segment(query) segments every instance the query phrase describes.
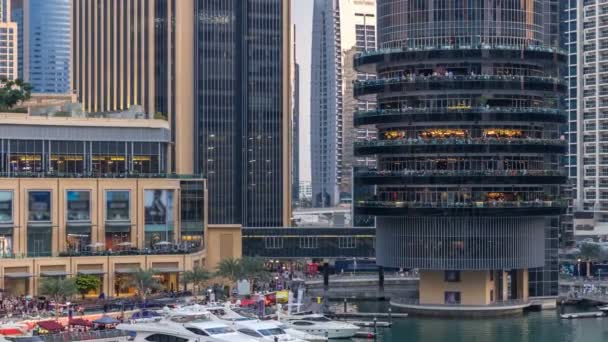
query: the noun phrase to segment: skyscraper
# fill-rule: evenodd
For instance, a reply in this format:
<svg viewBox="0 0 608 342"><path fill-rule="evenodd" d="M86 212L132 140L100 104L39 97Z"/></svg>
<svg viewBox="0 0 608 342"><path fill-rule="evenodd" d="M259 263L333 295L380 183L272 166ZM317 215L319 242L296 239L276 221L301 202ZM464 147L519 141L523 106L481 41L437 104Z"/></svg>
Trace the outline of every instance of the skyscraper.
<svg viewBox="0 0 608 342"><path fill-rule="evenodd" d="M127 1L99 0L77 2L73 9L74 35L74 87L86 110L97 112L115 111L139 104L150 115L168 120L172 128L172 146L168 157L172 170L181 173L202 173L208 178L210 223L239 224L246 226L280 226L289 223L291 205L290 158L291 121L289 2L280 0L181 0Z"/></svg>
<svg viewBox="0 0 608 342"><path fill-rule="evenodd" d="M560 197L560 186L566 179L560 160L566 149L560 129L567 119L561 105L561 97L567 88L559 75L567 57L555 45L555 1L483 0L469 2L378 0L378 29L379 51L358 54L354 63L358 71L376 73L378 78L355 83L355 95L361 99L378 99L378 109L357 113L355 120L357 125L376 124L378 140L358 143L354 147L359 156L377 155L378 171L363 170L356 175L358 183L377 186L375 195L355 199L357 208L361 213L376 216L376 247L378 264L385 266L420 269L419 303L399 303L406 309L424 311L431 305L466 305L457 310L503 305L514 301L513 310L520 310L531 297L557 297L558 253L558 217L565 209Z"/></svg>
<svg viewBox="0 0 608 342"><path fill-rule="evenodd" d="M569 7L570 48L571 56L570 74L570 94L571 117L570 130L571 152L570 160L571 170L576 172L576 181L575 185L576 191L574 222L574 234L578 236L604 235L608 233L608 175L608 136L604 131L608 126L608 78L605 73L608 69L608 34L608 4L600 1L579 1Z"/></svg>
<svg viewBox="0 0 608 342"><path fill-rule="evenodd" d="M296 31L294 25L293 40L293 48L292 52L293 66L293 82L292 89L293 93L292 112L292 163L291 167L292 169L292 202L296 204L299 200L299 146L299 128L300 130L299 122L300 114L299 110L300 102L300 67L296 60Z"/></svg>
<svg viewBox="0 0 608 342"><path fill-rule="evenodd" d="M342 200L349 201L352 184L351 174L353 166L374 166L373 160L365 157L355 157L352 149L353 141L373 139L375 133L367 127L354 128L353 123L353 116L356 111L374 109L375 102L356 100L353 96L352 82L358 79L368 79L369 75L355 71L352 65L353 58L356 53L376 49L376 0L315 0L313 18L311 105L311 152L313 199L313 206L324 207L336 205Z"/></svg>
<svg viewBox="0 0 608 342"><path fill-rule="evenodd" d="M209 183L210 223L241 223L247 226L280 226L289 222L291 206L290 188L291 152L290 138L291 134L290 49L290 23L289 2L280 0L240 0L216 1L198 0L195 9L198 18L196 34L195 107L196 125L195 170L206 174Z"/></svg>
<svg viewBox="0 0 608 342"><path fill-rule="evenodd" d="M34 92L41 93L71 93L70 69L71 63L71 0L10 0L12 3L11 14L18 27L19 77L31 84L34 88Z"/></svg>
<svg viewBox="0 0 608 342"><path fill-rule="evenodd" d="M6 0L0 1L0 79L8 79L10 80L18 78L18 39L17 24L11 20L11 6L10 1Z"/></svg>

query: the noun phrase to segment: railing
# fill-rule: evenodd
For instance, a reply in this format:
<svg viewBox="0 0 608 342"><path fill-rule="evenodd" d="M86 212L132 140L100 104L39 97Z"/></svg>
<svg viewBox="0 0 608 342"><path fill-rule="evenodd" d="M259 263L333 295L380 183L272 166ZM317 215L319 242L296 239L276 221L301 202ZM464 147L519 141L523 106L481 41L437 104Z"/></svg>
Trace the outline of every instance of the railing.
<svg viewBox="0 0 608 342"><path fill-rule="evenodd" d="M446 138L444 139L406 139L384 140L377 140L361 141L355 142L355 147L397 146L420 145L506 145L566 145L568 141L556 139L544 139L522 138L518 139L500 138Z"/></svg>
<svg viewBox="0 0 608 342"><path fill-rule="evenodd" d="M378 86L390 84L428 82L440 81L443 82L470 81L474 82L485 81L522 81L526 83L530 82L543 82L564 85L565 83L558 78L551 77L529 76L499 75L464 75L442 76L414 76L408 75L403 77L383 78L364 80L359 80L355 81L355 86L359 88Z"/></svg>
<svg viewBox="0 0 608 342"><path fill-rule="evenodd" d="M357 201L355 205L370 208L483 208L540 208L563 207L567 205L567 201L553 200L525 201L496 201L486 202L482 201L460 202L417 202L395 201L384 201L369 200L365 201Z"/></svg>
<svg viewBox="0 0 608 342"><path fill-rule="evenodd" d="M561 115L565 115L565 111L558 109L539 107L468 107L431 108L415 108L393 109L380 109L365 111L356 111L355 116L363 117L383 115L410 114L433 114L442 115L452 113L541 113Z"/></svg>
<svg viewBox="0 0 608 342"><path fill-rule="evenodd" d="M126 337L128 336L128 332L116 329L110 329L108 330L92 330L85 332L70 332L58 334L40 335L36 336L46 342L55 342L78 341L85 341L105 339L115 338Z"/></svg>
<svg viewBox="0 0 608 342"><path fill-rule="evenodd" d="M518 45L501 45L479 44L475 44L473 45L456 45L432 46L421 48L398 48L380 49L358 53L354 58L359 58L393 53L433 51L456 50L477 50L481 49L486 50L505 50L528 51L538 51L542 52L566 54L567 52L561 49L535 45L522 46Z"/></svg>
<svg viewBox="0 0 608 342"><path fill-rule="evenodd" d="M556 170L412 170L390 171L377 171L372 170L368 171L357 171L354 176L361 177L408 177L451 176L471 177L472 176L502 176L506 177L517 176L565 176L568 174L564 171Z"/></svg>
<svg viewBox="0 0 608 342"><path fill-rule="evenodd" d="M76 172L72 173L62 172L0 172L0 177L5 178L11 177L14 178L139 178L162 179L200 179L205 177L199 174L151 173L109 173L87 172Z"/></svg>
<svg viewBox="0 0 608 342"><path fill-rule="evenodd" d="M147 249L141 249L109 250L103 250L97 251L93 250L89 251L67 251L59 252L57 256L60 257L74 257L97 256L113 256L158 255L179 255L195 253L204 250L204 245L188 248L169 248ZM41 253L36 255L25 253L4 253L0 254L0 259L17 259L43 257L50 257L53 255L50 253Z"/></svg>

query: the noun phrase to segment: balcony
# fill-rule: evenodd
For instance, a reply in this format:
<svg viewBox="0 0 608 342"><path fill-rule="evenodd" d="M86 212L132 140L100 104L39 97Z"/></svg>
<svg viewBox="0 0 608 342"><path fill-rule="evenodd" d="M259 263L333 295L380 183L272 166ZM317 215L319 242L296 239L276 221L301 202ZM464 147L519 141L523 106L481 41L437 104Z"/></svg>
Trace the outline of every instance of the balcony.
<svg viewBox="0 0 608 342"><path fill-rule="evenodd" d="M160 248L150 249L149 248L141 249L126 248L121 250L97 250L93 248L89 250L59 252L57 256L60 257L80 257L103 256L127 256L150 255L183 255L195 253L205 250L203 245L188 247L164 246ZM37 257L52 257L51 253L41 253L38 255L28 255L24 253L5 253L0 255L0 259L19 259Z"/></svg>
<svg viewBox="0 0 608 342"><path fill-rule="evenodd" d="M355 56L354 64L357 71L373 74L377 72L378 65L398 62L407 63L415 63L432 60L449 60L453 59L464 60L480 60L484 59L493 60L499 60L504 59L511 60L515 59L524 61L527 60L532 60L537 63L541 61L551 65L556 62L561 63L566 63L566 52L557 49L538 46L530 46L524 47L517 45L499 45L493 46L485 44L481 45L455 45L438 47L418 48L402 48L382 49L364 52Z"/></svg>
<svg viewBox="0 0 608 342"><path fill-rule="evenodd" d="M205 176L198 174L153 173L108 173L86 172L75 172L71 173L61 172L22 172L0 172L0 178L132 178L155 179L181 179L186 180L201 179Z"/></svg>
<svg viewBox="0 0 608 342"><path fill-rule="evenodd" d="M543 201L506 201L448 202L419 202L387 201L367 200L354 202L357 212L363 215L390 216L417 215L427 216L476 215L558 215L563 213L567 207L567 201L564 201L551 199Z"/></svg>
<svg viewBox="0 0 608 342"><path fill-rule="evenodd" d="M519 139L497 138L457 138L435 139L420 139L377 140L373 140L361 142L355 142L355 155L397 154L452 153L486 153L490 154L503 153L547 153L562 154L566 152L567 142L563 140L551 139Z"/></svg>
<svg viewBox="0 0 608 342"><path fill-rule="evenodd" d="M355 175L360 184L371 185L389 185L412 184L469 184L473 185L478 184L561 184L567 180L565 171L539 170L460 170L456 171L448 170L435 170L417 171L403 170L401 171L359 171Z"/></svg>
<svg viewBox="0 0 608 342"><path fill-rule="evenodd" d="M423 93L441 91L460 93L467 93L471 91L496 91L519 92L527 93L532 92L537 93L540 97L548 93L552 95L556 92L565 93L567 89L566 84L558 78L548 77L524 76L474 75L434 76L425 76L405 75L401 77L356 81L354 85L354 96L362 100L374 100L377 94L387 95L393 93Z"/></svg>
<svg viewBox="0 0 608 342"><path fill-rule="evenodd" d="M511 121L567 123L567 115L563 110L540 107L481 107L455 106L444 108L414 108L392 109L379 109L355 112L354 121L355 126L362 125L407 122L427 122L438 121L445 122L476 121Z"/></svg>

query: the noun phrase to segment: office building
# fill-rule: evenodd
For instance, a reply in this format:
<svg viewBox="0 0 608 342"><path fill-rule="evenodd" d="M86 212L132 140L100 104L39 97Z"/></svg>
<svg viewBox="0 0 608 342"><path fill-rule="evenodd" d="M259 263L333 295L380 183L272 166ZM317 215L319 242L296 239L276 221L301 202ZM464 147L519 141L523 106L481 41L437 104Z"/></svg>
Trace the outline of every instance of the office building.
<svg viewBox="0 0 608 342"><path fill-rule="evenodd" d="M41 116L3 112L0 122L0 239L0 286L5 292L20 295L35 294L41 277L91 274L101 277L102 285L93 295L103 292L108 296L132 294L134 290L126 285L129 275L140 268L157 270L163 286L168 290L181 288L179 273L198 265L213 266L222 255L239 256L240 236L230 227L208 228L205 179L195 176L167 174L170 128L165 120L82 116L71 116L66 112Z"/></svg>
<svg viewBox="0 0 608 342"><path fill-rule="evenodd" d="M362 156L355 157L352 148L354 141L374 139L374 131L365 127L354 128L353 123L353 116L356 111L372 110L376 104L372 101L357 100L353 96L352 81L367 79L372 76L354 70L352 61L356 53L376 49L376 1L368 0L315 0L313 18L311 97L311 152L313 199L313 205L317 207L330 207L342 202L349 202L351 197L352 180L351 175L353 166L363 166L374 167L373 159Z"/></svg>
<svg viewBox="0 0 608 342"><path fill-rule="evenodd" d="M608 191L605 187L608 182L608 135L603 131L608 125L608 75L603 72L608 70L608 51L603 51L608 45L608 3L593 0L591 1L580 1L569 7L570 49L572 60L570 67L570 97L571 113L576 116L571 118L570 141L573 141L570 161L576 168L570 168L577 171L575 184L576 196L574 218L574 234L578 237L604 235L608 234Z"/></svg>
<svg viewBox="0 0 608 342"><path fill-rule="evenodd" d="M35 93L62 94L68 94L72 93L70 78L71 54L71 0L10 0L12 5L10 9L13 21L18 25L18 68L19 78L31 84Z"/></svg>
<svg viewBox="0 0 608 342"><path fill-rule="evenodd" d="M558 294L558 219L566 207L560 197L560 186L567 180L561 165L567 142L560 139L561 127L567 120L561 99L568 89L559 74L567 56L551 43L556 37L552 1L522 1L517 0L462 2L448 6L445 1L426 1L378 0L378 51L357 54L355 64L357 71L376 74L378 79L357 81L354 94L360 99L377 99L377 109L355 114L356 125L373 125L378 129L377 140L355 143L357 155L377 157L378 170L362 170L355 175L360 184L376 186L376 194L354 198L358 213L376 216L376 241L377 263L387 267L420 269L419 301L415 304L396 301L404 309L425 313L434 312L443 305L442 313L457 304L459 313L480 310L488 313L521 312L531 298L554 301Z"/></svg>
<svg viewBox="0 0 608 342"><path fill-rule="evenodd" d="M280 226L288 224L291 210L291 138L290 45L289 2L280 0L216 1L189 0L119 1L104 0L95 2L75 2L73 8L73 87L87 112L114 112L138 105L154 117L167 119L171 128L171 145L167 156L170 171L183 174L194 173L205 174L209 190L210 222L251 226Z"/></svg>
<svg viewBox="0 0 608 342"><path fill-rule="evenodd" d="M18 78L18 39L17 24L12 21L10 8L11 4L8 0L3 0L0 4L0 66L0 79L5 79L12 80Z"/></svg>
<svg viewBox="0 0 608 342"><path fill-rule="evenodd" d="M299 169L300 165L299 160L299 131L300 127L299 123L300 115L299 109L300 99L299 85L300 79L300 68L299 64L294 62L294 70L293 103L292 126L292 181L292 202L297 203L299 200Z"/></svg>

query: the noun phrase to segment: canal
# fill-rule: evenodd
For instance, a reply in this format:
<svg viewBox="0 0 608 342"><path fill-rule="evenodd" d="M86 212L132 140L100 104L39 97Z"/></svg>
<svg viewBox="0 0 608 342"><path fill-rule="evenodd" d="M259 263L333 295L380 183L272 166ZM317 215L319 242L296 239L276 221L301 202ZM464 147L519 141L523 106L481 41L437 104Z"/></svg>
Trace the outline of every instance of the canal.
<svg viewBox="0 0 608 342"><path fill-rule="evenodd" d="M579 319L575 320L560 320L558 311L543 311L541 312L530 312L517 317L478 319L445 319L412 317L400 320L394 320L391 329L378 329L378 341L383 342L525 342L583 342L608 341L608 317L604 318ZM386 312L387 303L364 303L357 304L350 306L364 312ZM583 311L586 309L569 307L567 311Z"/></svg>

